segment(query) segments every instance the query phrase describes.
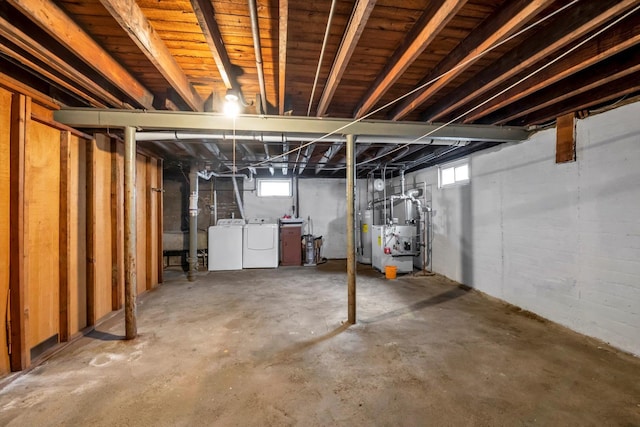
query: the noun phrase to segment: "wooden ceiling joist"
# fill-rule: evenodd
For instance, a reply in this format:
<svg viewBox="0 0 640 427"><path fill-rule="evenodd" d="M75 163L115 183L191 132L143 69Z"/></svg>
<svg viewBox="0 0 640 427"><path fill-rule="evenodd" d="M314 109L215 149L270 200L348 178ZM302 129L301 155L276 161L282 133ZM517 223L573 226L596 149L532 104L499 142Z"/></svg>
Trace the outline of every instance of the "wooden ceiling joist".
<svg viewBox="0 0 640 427"><path fill-rule="evenodd" d="M570 113L575 111L590 110L595 106L606 103L618 104L624 97L640 92L640 73L636 72L628 78L619 79L606 85L598 87L571 98L530 114L526 118L527 123L536 124L544 124L553 120L558 116Z"/></svg>
<svg viewBox="0 0 640 427"><path fill-rule="evenodd" d="M614 81L633 74L640 71L640 49L636 48L631 52L624 52L617 61L602 63L576 74L569 79L560 81L530 96L528 101L512 105L491 115L487 116L487 122L493 124L502 124L514 121L518 118L553 105L558 102L566 100L596 88L610 84Z"/></svg>
<svg viewBox="0 0 640 427"><path fill-rule="evenodd" d="M227 89L233 88L233 76L231 63L215 17L215 11L210 0L191 0L191 3L201 29L206 40L224 84Z"/></svg>
<svg viewBox="0 0 640 427"><path fill-rule="evenodd" d="M112 57L89 35L50 0L8 0L8 2L88 65L113 84L140 106L147 109L153 109L153 95Z"/></svg>
<svg viewBox="0 0 640 427"><path fill-rule="evenodd" d="M453 92L446 100L427 109L422 115L422 119L426 121L433 121L438 120L460 107L481 98L483 94L522 72L538 62L547 58L588 33L637 4L637 0L601 0L597 2L579 2L565 13L555 19L555 25L550 25L527 38L516 48L510 51L501 58L477 74L474 79L469 80Z"/></svg>
<svg viewBox="0 0 640 427"><path fill-rule="evenodd" d="M56 75L37 64L31 63L30 66L43 75L75 94L86 100L92 105L101 108L108 106L119 108L127 108L127 104L115 96L71 65L63 60L58 56L5 19L0 16L0 36L5 38L43 64L47 65L52 70L69 81L74 82L76 86L70 84ZM17 59L15 51L11 52L4 51L6 54ZM22 56L21 61L26 64L32 61ZM85 89L81 91L77 86Z"/></svg>
<svg viewBox="0 0 640 427"><path fill-rule="evenodd" d="M456 14L468 0L444 0L439 4L432 2L430 7L415 25L408 41L396 51L383 70L372 84L371 88L360 102L358 107L354 113L354 118L360 118L370 111L377 102L429 45Z"/></svg>
<svg viewBox="0 0 640 427"><path fill-rule="evenodd" d="M29 58L21 54L4 43L3 40L0 40L0 53L3 53L17 61L24 66L26 66L47 78L50 82L63 88L74 94L88 103L86 104L99 108L107 108L107 106L88 93L79 89L72 84L46 69L39 64L33 61Z"/></svg>
<svg viewBox="0 0 640 427"><path fill-rule="evenodd" d="M119 24L130 36L135 43L186 103L194 111L204 111L204 102L191 85L188 79L163 41L151 25L139 6L135 2L120 0L99 0Z"/></svg>
<svg viewBox="0 0 640 427"><path fill-rule="evenodd" d="M640 43L640 14L635 14L627 18L630 22L625 26L618 26L605 33L602 37L588 42L566 58L559 61L528 79L526 85L518 85L498 96L484 106L465 117L464 122L471 123L508 105L513 104L526 97L553 84L600 62L607 60L615 55ZM499 87L491 91L486 95L490 98L500 92L503 86L508 88L524 76L518 75ZM462 112L457 111L452 115L457 116Z"/></svg>
<svg viewBox="0 0 640 427"><path fill-rule="evenodd" d="M532 18L548 7L552 0L516 0L509 3L497 13L485 21L435 67L416 87L432 82L423 89L414 93L400 102L398 106L392 110L389 119L398 120L404 117L434 94L445 87L480 58L483 53L516 32Z"/></svg>
<svg viewBox="0 0 640 427"><path fill-rule="evenodd" d="M355 5L350 19L336 55L330 72L324 87L322 95L320 99L316 114L318 116L323 116L326 112L338 86L365 27L368 19L375 5L376 0L358 0Z"/></svg>

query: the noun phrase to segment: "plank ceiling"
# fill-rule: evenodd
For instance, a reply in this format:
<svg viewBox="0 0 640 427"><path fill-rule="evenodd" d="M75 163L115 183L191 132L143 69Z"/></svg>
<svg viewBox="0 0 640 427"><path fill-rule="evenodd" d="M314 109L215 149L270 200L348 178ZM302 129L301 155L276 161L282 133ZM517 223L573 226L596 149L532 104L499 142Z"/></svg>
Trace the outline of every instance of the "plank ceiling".
<svg viewBox="0 0 640 427"><path fill-rule="evenodd" d="M229 89L241 94L244 114L257 114L541 127L552 124L558 116L574 112L581 116L628 100L640 93L640 0L334 0L299 1L275 0L3 0L0 4L0 71L4 79L29 86L35 100L61 108L74 107L222 112L225 95ZM429 140L397 150L387 144L358 144L357 162L372 160L359 173L382 164L410 168L422 167L495 144L479 139L452 148L428 144ZM220 173L228 170L234 154L228 141L205 138L189 141L159 140L139 143L146 149L169 159L198 159ZM340 177L344 175L344 144L321 141L292 154L286 167L275 167L275 174ZM303 144L291 139L268 147L258 140L241 142L236 148L236 164L244 167ZM268 163L257 174L274 173L274 164ZM252 27L252 3L255 7L256 27Z"/></svg>

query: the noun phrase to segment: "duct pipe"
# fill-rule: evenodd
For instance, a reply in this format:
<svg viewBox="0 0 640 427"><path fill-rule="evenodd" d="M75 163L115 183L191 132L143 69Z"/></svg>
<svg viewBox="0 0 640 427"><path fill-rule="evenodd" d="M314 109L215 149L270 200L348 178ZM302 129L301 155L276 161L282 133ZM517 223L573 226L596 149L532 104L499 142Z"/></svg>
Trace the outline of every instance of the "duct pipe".
<svg viewBox="0 0 640 427"><path fill-rule="evenodd" d="M251 172L247 175L239 173L218 173L211 171L198 171L198 176L204 179L208 180L212 177L218 178L225 177L231 177L229 178L237 177L241 177L245 178L251 182L253 178L253 174Z"/></svg>
<svg viewBox="0 0 640 427"><path fill-rule="evenodd" d="M248 2L250 11L251 25L254 47L256 63L261 97L262 114L267 114L267 107L266 88L265 84L261 49L261 45L259 31L259 25L258 21L256 0L249 0Z"/></svg>
<svg viewBox="0 0 640 427"><path fill-rule="evenodd" d="M136 155L135 128L128 126L124 128L125 137L124 146L124 239L125 263L125 281L124 285L125 311L125 335L127 340L134 339L137 335L136 302L137 279L136 274L136 236L137 232L136 221Z"/></svg>
<svg viewBox="0 0 640 427"><path fill-rule="evenodd" d="M204 140L245 141L281 143L289 141L302 142L309 142L314 141L326 143L345 143L345 137L338 135L327 136L322 134L306 133L238 133L234 134L230 132L209 132L205 133L174 131L149 131L147 132L138 132L135 139L139 142L152 141L174 141L189 142L187 141L200 142ZM358 146L365 144L394 144L431 145L460 146L459 141L452 141L449 139L437 139L422 141L424 140L416 141L414 137L400 136L358 136Z"/></svg>
<svg viewBox="0 0 640 427"><path fill-rule="evenodd" d="M346 153L347 163L346 179L347 178L346 188L347 208L347 271L348 293L348 324L356 324L356 269L355 236L355 217L354 213L355 205L355 158L354 154L355 150L354 136L350 133L347 137Z"/></svg>
<svg viewBox="0 0 640 427"><path fill-rule="evenodd" d="M246 221L243 207L243 203L240 195L239 190L236 179L236 177L232 178L234 190L236 197L237 205L240 211L241 217L244 221L245 219Z"/></svg>
<svg viewBox="0 0 640 427"><path fill-rule="evenodd" d="M189 281L195 281L198 261L197 253L198 231L197 225L198 217L198 191L199 193L198 182L199 178L197 165L194 163L191 167L189 175L190 194L189 199L189 250L188 263L189 267L187 277Z"/></svg>

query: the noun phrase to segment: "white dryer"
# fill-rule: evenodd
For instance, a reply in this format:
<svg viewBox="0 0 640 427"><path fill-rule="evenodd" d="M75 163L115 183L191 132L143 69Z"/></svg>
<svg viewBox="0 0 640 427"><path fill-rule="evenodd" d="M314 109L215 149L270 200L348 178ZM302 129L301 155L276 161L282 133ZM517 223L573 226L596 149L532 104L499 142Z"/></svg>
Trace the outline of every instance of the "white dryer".
<svg viewBox="0 0 640 427"><path fill-rule="evenodd" d="M244 219L219 219L216 226L209 227L208 234L208 271L234 270L239 270L243 268L243 250L242 250Z"/></svg>
<svg viewBox="0 0 640 427"><path fill-rule="evenodd" d="M279 227L276 219L256 218L249 220L244 227L243 240L243 257L242 262L243 268L277 268L279 263Z"/></svg>

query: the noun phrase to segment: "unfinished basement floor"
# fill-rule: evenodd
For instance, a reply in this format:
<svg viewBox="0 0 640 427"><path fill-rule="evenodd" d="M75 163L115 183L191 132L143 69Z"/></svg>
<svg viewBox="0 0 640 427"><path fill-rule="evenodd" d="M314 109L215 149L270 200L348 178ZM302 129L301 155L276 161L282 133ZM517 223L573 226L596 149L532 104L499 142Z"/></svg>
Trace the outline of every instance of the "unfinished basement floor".
<svg viewBox="0 0 640 427"><path fill-rule="evenodd" d="M87 337L79 339L36 368L6 384L0 392L0 425L19 426L65 425L70 426L297 426L548 425L640 425L640 359L463 288L441 276L419 277L404 276L392 281L368 267L358 267L358 324L347 328L343 324L347 311L345 262L332 261L321 266L200 273L197 282L188 282L181 271L167 271L165 284L141 298L138 305L139 339L121 341L124 330L123 313L116 315Z"/></svg>

